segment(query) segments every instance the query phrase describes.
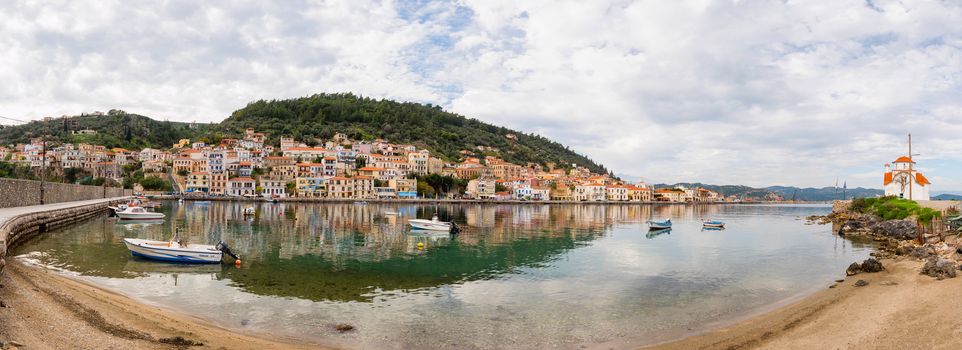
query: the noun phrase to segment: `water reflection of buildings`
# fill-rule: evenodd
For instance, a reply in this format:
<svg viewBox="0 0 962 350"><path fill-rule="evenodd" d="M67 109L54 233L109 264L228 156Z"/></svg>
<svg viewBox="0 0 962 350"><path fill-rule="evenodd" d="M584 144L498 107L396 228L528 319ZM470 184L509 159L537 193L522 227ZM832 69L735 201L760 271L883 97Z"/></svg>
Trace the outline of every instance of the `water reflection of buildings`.
<svg viewBox="0 0 962 350"><path fill-rule="evenodd" d="M733 211L721 205L513 205L465 204L438 205L371 204L367 205L310 203L167 202L163 210L169 214L167 222L155 225L122 225L103 220L87 223L70 239L90 248L64 257L90 266L90 274L131 277L137 273L116 264L130 258L120 241L124 236L169 240L174 227L179 227L192 242L205 243L228 242L245 262L239 270L229 266L217 274L217 278L228 278L247 291L259 294L300 297L315 300L370 300L372 290L415 289L497 276L525 266L539 266L612 231L617 225L631 225L645 231L643 223L649 219L669 217L678 222L725 215L792 214L791 210L768 206L742 206ZM444 220L452 220L462 225L463 233L454 237L444 233L414 233L406 226L409 218L428 218L436 214ZM243 209L254 205L257 213L251 218L244 218ZM99 244L111 240L111 245Z"/></svg>
<svg viewBox="0 0 962 350"><path fill-rule="evenodd" d="M720 210L718 205L697 205L693 206L673 205L656 206L646 205L512 205L458 204L434 206L424 205L370 205L302 203L255 203L256 216L245 220L243 209L252 204L236 202L188 202L180 205L174 204L171 220L193 237L206 239L211 242L226 241L249 259L263 259L263 254L276 252L278 258L285 259L305 255L321 255L336 260L343 258L372 260L387 259L399 254L424 253L416 244L421 242L426 250L441 244L447 244L451 240L429 239L408 234L407 218L428 218L436 214L444 220L452 220L462 224L464 231L457 239L460 244L497 245L516 239L534 236L583 235L601 235L613 225L641 223L651 218L693 219L712 216Z"/></svg>

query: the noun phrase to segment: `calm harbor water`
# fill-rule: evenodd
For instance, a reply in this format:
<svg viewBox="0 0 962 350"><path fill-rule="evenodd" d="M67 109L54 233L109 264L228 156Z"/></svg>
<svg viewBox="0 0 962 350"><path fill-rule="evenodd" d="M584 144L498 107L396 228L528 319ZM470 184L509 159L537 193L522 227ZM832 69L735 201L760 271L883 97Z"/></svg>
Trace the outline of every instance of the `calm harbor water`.
<svg viewBox="0 0 962 350"><path fill-rule="evenodd" d="M257 216L246 220L241 213L247 202L162 202L169 219L160 223L127 224L105 216L45 234L17 249L23 260L54 267L145 302L203 318L231 329L270 334L329 345L357 348L576 348L595 345L622 348L664 341L747 315L828 286L853 261L865 259L872 247L833 236L830 226L806 225L803 217L831 211L825 206L739 205L658 206L638 205L411 205L271 203L256 204ZM194 243L228 242L245 262L239 269L231 265L189 266L132 259L121 241L125 237L168 240L176 226ZM458 221L464 231L458 236L412 232L405 223L408 218L429 218L437 211L443 219ZM644 221L669 216L675 224L670 233L650 234ZM703 231L699 219L708 217L726 221L730 227L721 231ZM351 323L357 329L343 334L333 330L336 323Z"/></svg>

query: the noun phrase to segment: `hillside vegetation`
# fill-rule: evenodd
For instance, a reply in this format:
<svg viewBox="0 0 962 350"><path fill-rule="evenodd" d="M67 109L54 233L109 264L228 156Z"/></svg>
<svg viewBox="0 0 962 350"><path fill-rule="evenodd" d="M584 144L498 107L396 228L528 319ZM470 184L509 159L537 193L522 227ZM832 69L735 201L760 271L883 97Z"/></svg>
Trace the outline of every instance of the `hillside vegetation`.
<svg viewBox="0 0 962 350"><path fill-rule="evenodd" d="M464 157L459 151L470 150L478 156L493 155L519 165L529 162L541 164L555 163L559 167L567 168L572 163L586 167L595 173L608 173L604 167L556 142L541 136L523 133L444 111L438 106L365 98L350 94L319 94L301 98L251 102L218 124L194 124L156 120L140 115L113 110L102 116L77 116L65 120L35 121L22 125L0 128L0 144L28 143L30 138L48 134L52 140L75 143L84 142L116 147L139 149L144 147L167 148L183 138L215 143L226 137L240 137L248 126L268 135L268 142L277 145L280 136L293 136L299 141L314 145L330 139L336 133L342 133L354 139L370 141L379 138L395 143L412 144L431 151L437 157L454 162ZM84 135L72 133L84 129L96 130L96 135Z"/></svg>
<svg viewBox="0 0 962 350"><path fill-rule="evenodd" d="M380 138L396 143L408 143L430 150L442 159L453 160L460 159L460 150L471 150L481 155L494 155L516 164L553 162L561 166L573 163L584 166L597 173L608 173L604 167L558 143L538 135L531 135L485 123L478 120L443 111L439 106L371 99L348 94L319 94L303 98L252 102L245 107L236 111L220 125L222 131L229 132L249 127L268 133L272 140L282 135L291 135L300 140L327 140L339 132L358 140L372 140ZM478 151L475 146L484 146L486 151Z"/></svg>
<svg viewBox="0 0 962 350"><path fill-rule="evenodd" d="M193 126L187 123L159 121L140 115L127 113L119 110L112 110L105 115L92 115L76 116L66 120L58 119L43 121L34 121L23 125L9 126L0 129L0 143L5 145L19 143L28 143L31 138L46 135L50 141L57 141L69 143L87 143L103 145L109 148L117 147L137 149L146 147L159 148L168 148L182 138L194 138L207 132L210 128L210 124L198 124ZM90 135L73 133L80 130L95 130L96 134Z"/></svg>

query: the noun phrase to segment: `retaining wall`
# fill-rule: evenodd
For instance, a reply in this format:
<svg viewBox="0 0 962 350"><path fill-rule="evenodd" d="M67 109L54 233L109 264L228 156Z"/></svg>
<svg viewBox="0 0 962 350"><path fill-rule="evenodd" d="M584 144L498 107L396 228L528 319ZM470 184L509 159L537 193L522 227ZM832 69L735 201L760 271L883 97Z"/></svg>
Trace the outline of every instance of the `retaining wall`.
<svg viewBox="0 0 962 350"><path fill-rule="evenodd" d="M61 183L43 182L43 204L57 203L115 197L127 196L132 195L132 190L127 190L120 188L97 186L91 186ZM0 178L0 208L40 205L41 181Z"/></svg>
<svg viewBox="0 0 962 350"><path fill-rule="evenodd" d="M0 222L0 276L2 276L6 253L9 249L44 231L64 226L76 222L84 220L104 212L110 204L126 202L126 199L118 199L58 209L43 210L14 216Z"/></svg>

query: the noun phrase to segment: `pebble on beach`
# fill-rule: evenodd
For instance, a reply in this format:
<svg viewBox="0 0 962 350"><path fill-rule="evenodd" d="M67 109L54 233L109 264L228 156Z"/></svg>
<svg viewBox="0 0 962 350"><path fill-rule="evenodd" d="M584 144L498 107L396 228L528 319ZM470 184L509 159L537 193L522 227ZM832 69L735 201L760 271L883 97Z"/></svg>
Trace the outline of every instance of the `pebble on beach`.
<svg viewBox="0 0 962 350"><path fill-rule="evenodd" d="M863 280L857 280L859 281L855 282L854 286L858 287L862 287L867 285L869 284L867 281Z"/></svg>
<svg viewBox="0 0 962 350"><path fill-rule="evenodd" d="M335 325L335 330L342 333L350 331L354 329L354 326L349 324L343 323L339 323Z"/></svg>

